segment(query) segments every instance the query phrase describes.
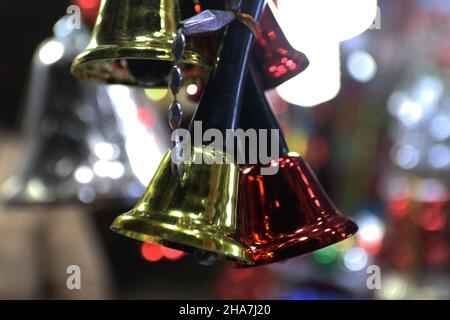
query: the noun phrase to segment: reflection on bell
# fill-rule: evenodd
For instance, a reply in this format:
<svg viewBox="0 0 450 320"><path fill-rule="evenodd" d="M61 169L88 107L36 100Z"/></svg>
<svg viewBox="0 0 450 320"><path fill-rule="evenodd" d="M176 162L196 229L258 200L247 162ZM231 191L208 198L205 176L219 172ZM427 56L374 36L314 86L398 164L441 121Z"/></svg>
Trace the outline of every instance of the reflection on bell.
<svg viewBox="0 0 450 320"><path fill-rule="evenodd" d="M224 155L201 148L193 148L191 162L185 164L185 171L180 183L171 170L171 151L167 153L141 200L132 211L118 217L112 225L111 229L118 233L138 240L160 244L185 250L194 248L215 253L220 257L248 263L252 262L243 245L233 239L231 235L236 233L236 211L239 168L233 164L227 163ZM218 157L222 158L224 164L217 164L207 165ZM203 157L204 161L200 164L195 164L199 157Z"/></svg>
<svg viewBox="0 0 450 320"><path fill-rule="evenodd" d="M145 87L166 86L167 75L172 65L172 45L179 22L195 14L193 2L184 0L102 0L100 11L91 41L85 51L76 58L72 66L72 73L78 77L104 83L113 83L144 86ZM213 62L212 55L204 44L205 39L201 38L188 39L181 67L186 80L198 78L205 78L209 69Z"/></svg>
<svg viewBox="0 0 450 320"><path fill-rule="evenodd" d="M239 209L240 241L250 249L252 257L256 265L267 264L283 260L314 251L341 241L353 235L358 229L355 223L340 214L326 194L310 167L301 156L289 153L270 165L279 166L278 174L272 175L260 175L260 166L255 166L244 169L241 175L239 187Z"/></svg>
<svg viewBox="0 0 450 320"><path fill-rule="evenodd" d="M261 30L253 51L255 63L264 89L267 90L275 88L287 81L293 78L305 70L309 65L309 61L305 55L301 52L292 47L280 26L276 17L277 9L272 1L268 1L268 4L261 18L260 24Z"/></svg>
<svg viewBox="0 0 450 320"><path fill-rule="evenodd" d="M260 32L253 48L253 58L255 62L255 66L261 80L264 90L269 90L277 87L301 73L308 67L309 61L305 55L301 52L292 47L279 24L278 11L273 1L267 1L267 4L262 14L260 21ZM213 0L203 0L202 2L210 8L222 9L232 10L237 1Z"/></svg>
<svg viewBox="0 0 450 320"><path fill-rule="evenodd" d="M125 146L124 136L121 132L111 105L111 98L106 88L93 85L73 78L68 71L73 58L87 42L89 33L84 26L81 30L70 29L70 25L67 21L68 17L64 17L54 27L54 37L44 42L38 49L34 57L26 104L26 111L24 127L27 151L21 169L0 188L0 198L9 205L44 205L70 203L128 205L143 192L144 186L137 179L131 169Z"/></svg>

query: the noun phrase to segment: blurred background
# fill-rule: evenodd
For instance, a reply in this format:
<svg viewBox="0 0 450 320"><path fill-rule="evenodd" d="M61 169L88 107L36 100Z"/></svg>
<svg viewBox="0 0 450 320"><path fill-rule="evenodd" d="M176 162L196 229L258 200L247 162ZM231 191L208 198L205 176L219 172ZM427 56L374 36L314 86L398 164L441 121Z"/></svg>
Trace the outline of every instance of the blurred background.
<svg viewBox="0 0 450 320"><path fill-rule="evenodd" d="M111 232L108 228L116 216L130 209L142 193L169 144L166 110L171 98L166 89L133 89L121 86L98 86L72 78L69 71L74 56L83 50L89 38L89 24L96 16L96 0L76 1L83 10L86 26L75 32L67 29L61 21L71 2L59 0L22 2L3 0L0 4L2 46L0 64L0 178L4 200L0 208L0 298L223 299L450 299L450 235L449 230L450 140L450 3L446 0L378 0L378 14L371 28L356 36L350 35L324 40L322 32L309 27L311 46L294 34L308 24L296 0L278 0L280 23L291 43L309 57L311 65L299 81L268 92L268 96L284 130L290 147L308 160L337 207L355 220L361 228L356 236L312 254L269 266L235 270L228 263L218 262L209 267L201 266L189 255L159 246L137 242ZM181 97L189 119L198 101L201 87L192 85L184 88ZM68 265L79 265L82 271L82 290L66 290ZM371 289L367 287L368 266L380 266L381 288ZM351 8L342 11L342 21L352 21L348 17ZM316 15L325 17L331 13L322 6Z"/></svg>

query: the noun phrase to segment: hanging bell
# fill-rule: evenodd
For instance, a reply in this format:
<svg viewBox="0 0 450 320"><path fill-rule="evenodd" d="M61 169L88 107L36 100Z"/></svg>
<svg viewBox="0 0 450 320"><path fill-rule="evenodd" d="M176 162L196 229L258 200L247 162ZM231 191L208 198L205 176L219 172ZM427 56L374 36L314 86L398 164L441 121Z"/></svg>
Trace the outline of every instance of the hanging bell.
<svg viewBox="0 0 450 320"><path fill-rule="evenodd" d="M260 26L260 32L253 52L255 64L264 90L272 89L277 87L301 73L309 66L309 61L303 53L293 48L286 37L278 22L277 13L277 9L272 1L268 1L268 4L261 18Z"/></svg>
<svg viewBox="0 0 450 320"><path fill-rule="evenodd" d="M102 0L99 14L96 25L93 31L91 40L85 51L76 58L72 66L72 73L78 77L104 83L115 83L148 87L167 86L167 75L172 65L173 60L172 51L172 43L175 38L179 22L195 14L193 2L184 0ZM205 78L213 62L214 56L201 38L188 38L182 61L182 71L186 81L197 78Z"/></svg>
<svg viewBox="0 0 450 320"><path fill-rule="evenodd" d="M129 205L131 201L139 197L145 188L137 179L131 168L125 148L125 142L111 105L110 97L106 88L93 85L73 78L68 71L73 58L82 48L89 38L89 34L84 25L81 30L72 29L68 21L69 17L63 17L54 27L54 37L44 42L38 49L33 59L31 77L27 94L24 134L26 149L25 160L18 172L4 183L1 188L1 199L9 205L22 205L74 203Z"/></svg>
<svg viewBox="0 0 450 320"><path fill-rule="evenodd" d="M253 49L253 57L256 69L261 80L264 90L274 89L304 71L310 65L306 55L292 47L279 24L278 10L272 0L267 2L267 5L260 19L258 36ZM201 2L204 7L225 10L235 10L243 0L236 0L232 1L226 0L202 0Z"/></svg>
<svg viewBox="0 0 450 320"><path fill-rule="evenodd" d="M225 153L196 145L192 150L190 161L183 164L183 170L174 172L171 156L172 152L167 154L149 185L142 199L131 212L118 217L112 224L112 230L126 236L143 241L154 242L185 251L199 250L198 258L209 263L210 252L220 257L248 264L253 263L247 252L247 248L232 237L237 233L236 224L237 188L239 176L239 168L234 164L230 163ZM247 65L254 38L251 32L240 22L236 21L231 23L224 41L219 62L208 83L201 101L191 122L190 131L196 141L195 122L201 120L204 130L215 128L224 132L228 129L235 129L238 124L243 88L247 72ZM243 11L258 18L264 6L264 0L246 1L243 5ZM203 161L197 165L199 157L203 157Z"/></svg>
<svg viewBox="0 0 450 320"><path fill-rule="evenodd" d="M253 261L257 265L272 263L314 251L339 242L355 234L358 228L354 223L339 212L328 197L311 169L302 157L290 153L281 157L278 161L271 164L280 166L276 175L260 175L261 166L254 166L243 170L240 180L239 193L240 241L250 248Z"/></svg>
<svg viewBox="0 0 450 320"><path fill-rule="evenodd" d="M244 126L250 126L256 129L279 129L280 133L279 150L280 157L265 165L260 163L243 168L240 176L238 208L238 226L239 234L235 237L247 247L255 265L261 265L276 262L314 251L341 241L355 234L358 228L355 223L342 215L335 207L321 186L314 173L304 159L294 153L289 153L280 128L276 119L265 96L255 68L251 64L246 89L246 95L259 98L260 102L250 104L246 103L243 107L245 116L242 120ZM261 168L277 167L278 173L262 175ZM240 267L246 266L241 263Z"/></svg>
<svg viewBox="0 0 450 320"><path fill-rule="evenodd" d="M238 167L228 162L223 158L223 164L195 164L198 157L216 159L224 156L195 147L192 151L192 162L184 166L185 170L180 184L176 176L172 172L171 150L167 153L144 195L132 211L118 217L111 226L112 230L118 233L138 240L160 244L170 247L189 251L193 248L215 253L221 257L251 263L242 245L228 235L236 233L236 203L237 199Z"/></svg>

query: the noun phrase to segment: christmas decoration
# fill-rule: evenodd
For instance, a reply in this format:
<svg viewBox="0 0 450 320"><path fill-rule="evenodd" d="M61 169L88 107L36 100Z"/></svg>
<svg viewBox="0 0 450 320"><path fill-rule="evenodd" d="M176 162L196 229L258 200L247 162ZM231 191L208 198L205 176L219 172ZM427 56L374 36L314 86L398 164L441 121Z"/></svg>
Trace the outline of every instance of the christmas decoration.
<svg viewBox="0 0 450 320"><path fill-rule="evenodd" d="M172 165L171 150L166 156L142 199L132 212L118 217L112 226L112 230L140 240L157 242L171 246L182 245L213 253L221 257L252 263L246 253L246 248L232 237L236 232L237 215L236 210L238 173L239 169L235 164L229 163L225 155L207 151L203 146L196 146L192 151L191 163L184 164L184 170L174 176L171 169ZM209 81L201 101L191 122L190 131L194 134L194 122L202 121L203 129L216 128L224 132L228 129L236 129L240 113L241 101L246 75L248 60L254 38L250 30L239 21L234 21L230 25L222 48L218 66ZM244 5L244 10L258 17L264 5L264 0ZM219 156L223 160L211 165L207 158L215 161ZM211 260L207 253L202 261ZM197 158L204 160L198 165Z"/></svg>
<svg viewBox="0 0 450 320"><path fill-rule="evenodd" d="M232 164L195 164L185 165L185 170L180 184L177 175L172 173L170 151L169 151L157 171L143 197L132 211L118 217L112 225L111 229L116 232L135 239L160 244L185 251L190 251L194 248L214 253L223 258L251 261L247 255L243 245L228 235L236 233L236 212L238 168ZM193 158L204 157L214 159L219 155L205 152L201 149L193 149Z"/></svg>
<svg viewBox="0 0 450 320"><path fill-rule="evenodd" d="M305 160L297 155L290 153L282 133L280 133L280 158L272 162L267 166L278 166L278 172L273 175L262 175L260 171L262 164L251 165L244 169L240 177L238 210L239 214L239 240L249 248L255 264L266 264L286 259L322 248L343 240L354 234L357 230L357 226L338 212L322 188L315 175ZM255 97L254 101L245 105L247 118L247 125L257 129L272 130L277 129L282 132L266 98L260 82L253 66L251 65L246 89L247 96Z"/></svg>
<svg viewBox="0 0 450 320"><path fill-rule="evenodd" d="M91 41L86 50L75 59L72 68L72 73L78 77L97 81L103 83L116 83L148 87L167 86L167 75L173 61L172 52L172 44L179 22L195 14L192 2L188 1L174 0L166 1L162 4L157 0L149 0L139 1L135 0L115 1L105 0L99 13L98 21L93 32ZM212 63L214 57L208 47L200 44L198 38L190 38L183 56L183 70L186 79L204 78L207 70Z"/></svg>
<svg viewBox="0 0 450 320"><path fill-rule="evenodd" d="M191 34L210 33L221 28L234 19L238 19L248 26L256 33L256 27L249 17L238 13L238 4L231 1L217 0L188 1L174 0L165 2L161 10L159 1L153 0L138 1L134 0L126 0L119 3L109 0L102 7L90 43L83 53L76 58L72 66L72 73L77 77L104 83L116 83L149 87L167 86L168 74L174 59L172 44L175 39L181 21L191 18L196 13L200 13L189 26ZM254 49L258 69L266 89L274 88L289 79L294 77L305 69L309 63L304 54L292 48L282 31L273 13L276 8L268 5L262 18L258 40ZM217 33L206 36L188 38L184 52L179 63L186 84L203 82L213 67L220 46L222 35ZM222 16L214 18L214 12Z"/></svg>
<svg viewBox="0 0 450 320"><path fill-rule="evenodd" d="M201 149L194 149L194 160L184 168L177 164L173 171L178 178L178 184L170 175L168 165L170 152L166 157L142 200L132 212L118 218L111 227L115 231L142 240L174 246L180 245L200 249L206 255L199 260L209 260L208 251L222 258L234 259L241 265L265 264L285 259L321 248L351 236L357 229L356 225L339 214L323 191L311 170L301 157L289 155L286 144L282 138L281 149L283 156L279 161L281 173L266 177L255 173L258 166L244 170L241 177L234 165L222 165L215 169L215 165L194 164L199 157L216 158L217 154L209 154ZM236 128L241 106L239 93L243 86L250 45L241 46L240 51L233 47L235 43L251 44L251 34L247 29L246 33L237 33L241 25L232 24L227 32L218 65L207 85L205 92L191 124L192 133L195 121L202 121L202 130L213 128L224 131ZM274 129L279 128L264 96L262 85L254 65L246 83L246 96L257 98L247 102L246 108L261 108L251 114L262 113L265 122L258 125ZM203 26L200 18L208 14L204 13L188 20L179 31L173 46L173 55L180 58L189 27L204 32L209 26ZM169 85L174 96L178 93L181 79L180 69L175 65L169 76ZM221 27L221 12L210 13L212 25L217 28L216 18ZM181 141L176 140L174 150L178 154L185 155ZM169 110L180 116L180 104L175 100ZM237 212L233 200L238 192L240 196ZM194 182L203 175L203 189ZM229 191L220 194L223 198L213 198L220 189ZM229 69L229 61L235 61L236 68ZM210 173L221 172L222 180ZM171 124L172 129L176 129L181 121ZM215 103L216 97L227 97ZM239 190L235 188L239 176ZM194 213L195 219L189 216L190 212ZM214 208L208 208L209 204L214 204ZM182 201L189 198L198 200ZM226 205L221 209L218 204Z"/></svg>
<svg viewBox="0 0 450 320"><path fill-rule="evenodd" d="M89 83L79 81L68 74L67 69L74 57L82 48L88 38L88 31L85 26L80 30L73 29L67 21L68 17L64 17L54 26L54 37L43 42L35 54L27 99L27 112L24 125L26 142L29 147L22 168L2 186L1 193L2 200L11 205L51 204L72 202L86 204L108 205L119 202L129 205L144 188L137 180L131 169L125 149L124 138L121 134L106 90Z"/></svg>

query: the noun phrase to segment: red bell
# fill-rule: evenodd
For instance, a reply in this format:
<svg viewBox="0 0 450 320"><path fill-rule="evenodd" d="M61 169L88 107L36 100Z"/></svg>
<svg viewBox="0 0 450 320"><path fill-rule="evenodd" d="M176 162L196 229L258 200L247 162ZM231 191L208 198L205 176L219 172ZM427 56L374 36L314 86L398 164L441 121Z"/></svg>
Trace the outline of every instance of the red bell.
<svg viewBox="0 0 450 320"><path fill-rule="evenodd" d="M276 262L314 251L341 241L353 235L358 229L355 223L342 215L335 207L321 186L312 170L302 157L291 153L281 157L278 163L274 162L270 165L279 165L279 172L274 175L260 175L260 166L254 166L247 168L242 171L239 189L239 200L238 204L240 215L240 241L249 247L254 261L258 265Z"/></svg>
<svg viewBox="0 0 450 320"><path fill-rule="evenodd" d="M305 55L301 52L292 47L280 26L276 17L277 9L272 1L268 1L268 6L262 16L260 21L261 31L259 35L253 51L254 57L259 73L262 84L265 90L272 89L295 77L306 69L309 65L309 61Z"/></svg>
<svg viewBox="0 0 450 320"><path fill-rule="evenodd" d="M269 90L277 87L301 73L309 66L309 61L305 55L291 46L280 25L277 16L278 9L272 0L269 0L260 20L260 28L258 36L253 49L253 58L264 90ZM201 0L199 10L203 8L225 10L233 9L237 1L219 0Z"/></svg>

